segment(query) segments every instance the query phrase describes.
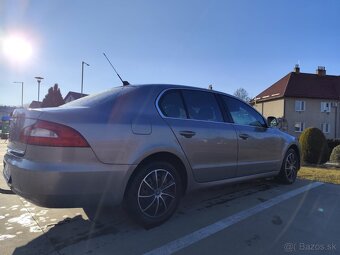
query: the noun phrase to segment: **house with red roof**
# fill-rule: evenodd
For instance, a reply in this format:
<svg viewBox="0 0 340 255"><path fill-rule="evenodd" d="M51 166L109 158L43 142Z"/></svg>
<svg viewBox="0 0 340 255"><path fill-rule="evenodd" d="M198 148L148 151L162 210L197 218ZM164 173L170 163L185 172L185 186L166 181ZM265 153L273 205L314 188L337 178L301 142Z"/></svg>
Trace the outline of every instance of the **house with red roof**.
<svg viewBox="0 0 340 255"><path fill-rule="evenodd" d="M65 103L67 103L78 99L83 97L88 96L88 94L84 94L76 92L70 91L69 91L67 95L64 98Z"/></svg>
<svg viewBox="0 0 340 255"><path fill-rule="evenodd" d="M33 100L28 107L29 108L41 108L42 102Z"/></svg>
<svg viewBox="0 0 340 255"><path fill-rule="evenodd" d="M285 131L297 137L300 135L303 130L309 127L316 127L322 130L325 135L328 139L340 138L340 123L339 118L340 96L340 76L332 75L327 75L325 67L321 66L318 67L315 74L309 73L301 73L299 65L296 65L294 70L266 89L256 96L252 101L253 106L266 117L274 116L280 119L280 128Z"/></svg>

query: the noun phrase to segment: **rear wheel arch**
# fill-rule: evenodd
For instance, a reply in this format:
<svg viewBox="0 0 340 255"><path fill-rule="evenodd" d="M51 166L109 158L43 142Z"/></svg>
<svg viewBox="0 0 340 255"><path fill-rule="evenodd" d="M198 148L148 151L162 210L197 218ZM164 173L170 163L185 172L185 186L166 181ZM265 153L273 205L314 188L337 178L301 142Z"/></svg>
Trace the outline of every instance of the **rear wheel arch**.
<svg viewBox="0 0 340 255"><path fill-rule="evenodd" d="M188 180L187 170L184 164L180 158L174 154L169 152L159 152L152 154L143 159L137 166L131 175L125 188L124 194L124 198L126 196L126 192L129 188L133 179L140 168L150 163L151 162L165 162L169 163L175 167L179 174L181 179L182 187L183 194L184 194L187 188Z"/></svg>

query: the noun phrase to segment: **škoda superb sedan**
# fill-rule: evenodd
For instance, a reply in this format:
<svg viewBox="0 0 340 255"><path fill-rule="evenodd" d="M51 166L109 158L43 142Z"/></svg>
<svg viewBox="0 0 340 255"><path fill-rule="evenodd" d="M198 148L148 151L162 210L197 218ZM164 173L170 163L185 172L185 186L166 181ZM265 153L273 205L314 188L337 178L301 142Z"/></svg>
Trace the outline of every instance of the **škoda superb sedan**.
<svg viewBox="0 0 340 255"><path fill-rule="evenodd" d="M38 205L49 207L80 207L91 201L114 205L123 203L131 216L141 224L148 227L161 224L173 214L178 206L181 196L193 189L272 176L277 176L282 182L290 184L294 182L300 166L299 146L295 138L271 126L276 123L274 117L266 119L249 105L233 96L215 91L185 86L165 85L129 85L115 88L97 95L89 96L55 108L15 110L10 125L10 135L7 153L4 158L4 176L8 184L15 193Z"/></svg>

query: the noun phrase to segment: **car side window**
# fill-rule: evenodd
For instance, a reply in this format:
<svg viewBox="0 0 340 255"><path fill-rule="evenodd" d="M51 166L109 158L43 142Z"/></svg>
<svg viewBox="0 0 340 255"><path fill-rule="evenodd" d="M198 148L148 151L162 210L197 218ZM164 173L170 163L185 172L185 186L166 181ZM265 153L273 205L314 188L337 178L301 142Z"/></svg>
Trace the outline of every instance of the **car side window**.
<svg viewBox="0 0 340 255"><path fill-rule="evenodd" d="M237 99L230 97L222 96L223 100L235 124L244 125L256 126L261 127L265 127L266 125L265 121L264 120L260 114L250 106L243 102Z"/></svg>
<svg viewBox="0 0 340 255"><path fill-rule="evenodd" d="M187 107L188 115L190 119L210 121L223 122L223 117L215 97L213 93L201 91L189 90L182 90L183 95L186 106Z"/></svg>
<svg viewBox="0 0 340 255"><path fill-rule="evenodd" d="M161 98L159 102L159 107L163 115L167 117L176 118L181 118L186 119L187 117L185 109L182 98L179 91L177 90L169 90L171 91L166 92Z"/></svg>

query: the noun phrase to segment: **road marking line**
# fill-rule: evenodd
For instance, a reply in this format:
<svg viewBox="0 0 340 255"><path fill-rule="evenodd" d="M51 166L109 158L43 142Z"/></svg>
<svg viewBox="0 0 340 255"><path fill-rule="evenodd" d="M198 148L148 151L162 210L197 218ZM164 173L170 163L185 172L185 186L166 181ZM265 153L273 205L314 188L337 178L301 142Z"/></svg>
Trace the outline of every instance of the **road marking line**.
<svg viewBox="0 0 340 255"><path fill-rule="evenodd" d="M280 203L286 200L324 184L319 182L314 182L312 183L297 189L288 192L278 196L260 204L225 218L219 221L173 241L170 242L160 247L143 254L145 255L164 255L171 254L189 246L216 233L229 227L245 219Z"/></svg>

